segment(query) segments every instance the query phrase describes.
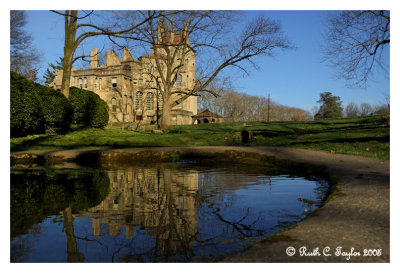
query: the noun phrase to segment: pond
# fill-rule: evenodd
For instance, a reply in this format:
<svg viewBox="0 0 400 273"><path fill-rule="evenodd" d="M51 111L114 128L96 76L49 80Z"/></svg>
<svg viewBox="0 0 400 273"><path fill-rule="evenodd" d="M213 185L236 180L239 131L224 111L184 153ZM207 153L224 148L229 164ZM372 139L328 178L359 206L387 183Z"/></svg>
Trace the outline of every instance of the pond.
<svg viewBox="0 0 400 273"><path fill-rule="evenodd" d="M314 177L305 178L279 168L263 167L249 167L238 165L211 167L188 162L139 165L117 169L29 169L11 170L11 262L201 262L215 260L242 250L261 238L271 235L304 218L318 206L326 195L328 185L324 180Z"/></svg>

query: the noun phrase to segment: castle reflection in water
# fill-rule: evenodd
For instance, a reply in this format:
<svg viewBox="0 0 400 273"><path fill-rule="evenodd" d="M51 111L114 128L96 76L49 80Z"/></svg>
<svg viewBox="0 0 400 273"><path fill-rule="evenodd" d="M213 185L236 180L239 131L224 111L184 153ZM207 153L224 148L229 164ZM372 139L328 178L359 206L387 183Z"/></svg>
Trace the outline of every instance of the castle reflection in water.
<svg viewBox="0 0 400 273"><path fill-rule="evenodd" d="M148 235L155 236L159 249L166 249L176 251L183 250L189 247L198 231L196 199L198 187L198 173L195 171L177 172L171 169L132 168L128 169L107 171L110 181L110 193L100 204L79 215L73 215L77 217L91 217L93 235L99 238L102 233L102 228L107 228L108 236L113 237L120 235L123 225L126 239L131 239L136 226L148 231Z"/></svg>

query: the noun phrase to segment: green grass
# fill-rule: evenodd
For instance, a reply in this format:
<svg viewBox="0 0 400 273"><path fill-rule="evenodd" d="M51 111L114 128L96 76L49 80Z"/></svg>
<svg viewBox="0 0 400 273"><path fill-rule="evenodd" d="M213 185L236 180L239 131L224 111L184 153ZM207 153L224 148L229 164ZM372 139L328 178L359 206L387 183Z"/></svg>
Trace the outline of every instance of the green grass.
<svg viewBox="0 0 400 273"><path fill-rule="evenodd" d="M159 134L122 130L114 127L107 129L90 129L74 131L64 135L38 135L11 139L11 151L32 150L46 150L88 148L112 148L168 146L243 145L241 131L247 131L250 135L250 141L245 145L254 146L278 146L295 147L371 157L389 160L390 150L390 124L388 116L372 116L360 118L323 121L295 122L230 122L215 124L207 124L172 126L165 134Z"/></svg>

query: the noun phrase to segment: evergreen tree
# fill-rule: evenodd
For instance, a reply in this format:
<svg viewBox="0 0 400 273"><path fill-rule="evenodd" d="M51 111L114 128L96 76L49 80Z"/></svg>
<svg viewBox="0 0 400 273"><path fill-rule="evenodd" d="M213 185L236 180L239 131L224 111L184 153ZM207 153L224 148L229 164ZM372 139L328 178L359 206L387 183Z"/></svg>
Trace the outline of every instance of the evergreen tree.
<svg viewBox="0 0 400 273"><path fill-rule="evenodd" d="M61 56L57 62L56 60L56 64L53 64L49 63L49 66L46 71L43 77L45 80L45 85L47 85L51 83L54 79L56 75L56 71L62 69L63 67L63 59Z"/></svg>
<svg viewBox="0 0 400 273"><path fill-rule="evenodd" d="M319 110L314 117L316 120L325 119L329 119L342 118L343 116L343 111L342 102L340 101L340 97L336 96L333 96L331 92L325 92L320 94L320 100L317 102L321 104L321 105Z"/></svg>

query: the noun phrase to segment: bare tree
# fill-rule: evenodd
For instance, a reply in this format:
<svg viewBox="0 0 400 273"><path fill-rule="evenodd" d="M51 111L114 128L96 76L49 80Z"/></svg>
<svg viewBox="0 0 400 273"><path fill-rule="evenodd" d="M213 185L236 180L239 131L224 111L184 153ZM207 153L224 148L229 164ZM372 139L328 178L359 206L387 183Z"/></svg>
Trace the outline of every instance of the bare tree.
<svg viewBox="0 0 400 273"><path fill-rule="evenodd" d="M320 107L318 105L314 105L311 110L311 114L314 118L315 116L318 112Z"/></svg>
<svg viewBox="0 0 400 273"><path fill-rule="evenodd" d="M137 23L131 20L131 24L125 28L122 28L118 21L108 26L101 26L84 21L83 23L78 24L78 21L83 20L89 17L93 14L93 11L87 12L82 10L83 16L78 16L78 10L68 10L64 12L51 11L64 17L65 25L65 32L63 72L61 88L62 93L68 98L69 96L70 80L72 65L77 59L86 57L88 56L74 56L77 48L84 40L90 37L101 36L109 36L107 37L117 36L122 38L128 35L130 35L133 30L154 17L155 13L151 12L149 13L148 17Z"/></svg>
<svg viewBox="0 0 400 273"><path fill-rule="evenodd" d="M369 115L373 113L373 108L370 104L366 103L361 103L360 108L360 114L361 116L365 116Z"/></svg>
<svg viewBox="0 0 400 273"><path fill-rule="evenodd" d="M157 21L152 15L154 11L143 12L139 11L121 14L122 18L128 18L132 13L134 18L139 13L142 21L147 20L145 24L135 30L132 35L134 40L151 47L153 51L151 62L154 68L153 72L149 76L165 101L162 113L161 127L166 129L171 123L171 110L180 104L191 96L198 96L205 92L215 96L219 95L209 85L218 78L227 67L236 67L246 72L243 62L247 61L254 65L254 57L262 55L272 56L277 49L286 49L291 47L287 39L283 36L278 22L264 17L258 17L248 24L239 35L227 35L233 21L232 13L225 11L161 11ZM200 53L208 55L204 62L211 60L212 66L208 62L200 72L198 69L193 83L188 85L177 88L176 84L179 79L179 74L190 65L185 61L196 53L196 61Z"/></svg>
<svg viewBox="0 0 400 273"><path fill-rule="evenodd" d="M373 68L377 66L386 71L389 65L385 63L384 53L386 48L390 43L390 11L384 11L368 10L364 11L351 11L332 12L328 18L328 29L325 37L326 45L324 48L324 59L338 70L337 77L346 79L352 85L361 87L365 87L373 71Z"/></svg>
<svg viewBox="0 0 400 273"><path fill-rule="evenodd" d="M213 109L212 111L224 117L228 121L268 121L268 99L264 97L254 96L230 90L225 90L219 94L221 95L208 101L207 104L199 104L202 105L206 105L208 109ZM307 111L298 108L281 105L272 101L270 103L270 121L282 121L286 120L289 121L312 120L312 115Z"/></svg>
<svg viewBox="0 0 400 273"><path fill-rule="evenodd" d="M27 33L24 29L27 22L27 17L25 11L21 10L11 10L10 13L10 69L26 77L31 80L36 81L37 79L37 74L39 67L41 54L32 46L32 39L31 35Z"/></svg>
<svg viewBox="0 0 400 273"><path fill-rule="evenodd" d="M351 102L347 104L345 108L345 113L346 117L351 118L353 118L359 116L360 112L360 111L357 104L353 102Z"/></svg>
<svg viewBox="0 0 400 273"><path fill-rule="evenodd" d="M387 93L383 93L383 97L384 96L388 112L389 110L390 112L390 94L388 91Z"/></svg>
<svg viewBox="0 0 400 273"><path fill-rule="evenodd" d="M381 114L388 115L390 114L390 110L386 104L381 104L383 105L377 105L373 107L373 114Z"/></svg>

